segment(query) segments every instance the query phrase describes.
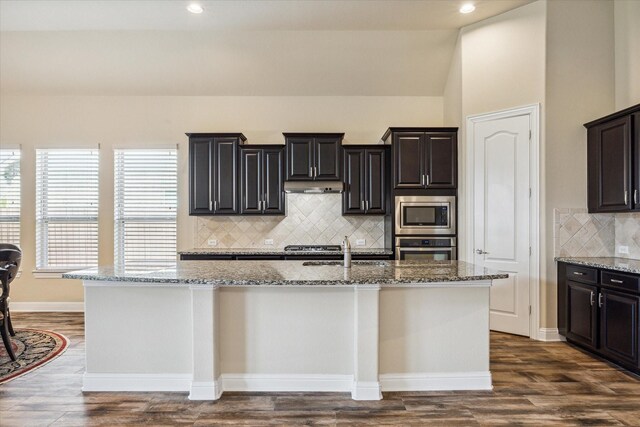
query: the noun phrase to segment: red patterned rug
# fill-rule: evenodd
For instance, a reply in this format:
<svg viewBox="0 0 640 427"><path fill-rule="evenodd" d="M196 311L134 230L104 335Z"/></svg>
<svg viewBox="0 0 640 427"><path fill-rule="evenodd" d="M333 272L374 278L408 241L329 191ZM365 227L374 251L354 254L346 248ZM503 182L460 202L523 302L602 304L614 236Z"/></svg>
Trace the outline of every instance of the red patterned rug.
<svg viewBox="0 0 640 427"><path fill-rule="evenodd" d="M16 336L12 338L13 347L17 360L13 362L9 357L3 344L0 339L0 385L20 376L24 375L44 365L62 354L68 346L69 342L67 338L57 333L50 331L30 329L16 329Z"/></svg>

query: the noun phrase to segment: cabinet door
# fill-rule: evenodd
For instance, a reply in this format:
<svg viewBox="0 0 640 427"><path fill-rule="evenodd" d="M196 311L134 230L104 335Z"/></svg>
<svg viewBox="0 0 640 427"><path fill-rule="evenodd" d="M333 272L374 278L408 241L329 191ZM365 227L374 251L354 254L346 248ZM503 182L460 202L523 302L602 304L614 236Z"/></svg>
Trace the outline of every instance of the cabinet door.
<svg viewBox="0 0 640 427"><path fill-rule="evenodd" d="M273 149L263 149L263 189L262 187L263 194L262 199L264 202L264 213L273 214L285 214L285 204L283 183L284 181L284 150L281 148L275 148Z"/></svg>
<svg viewBox="0 0 640 427"><path fill-rule="evenodd" d="M589 211L594 212L622 211L631 209L632 194L631 196L631 116L626 116L612 121L591 127L588 132L589 168Z"/></svg>
<svg viewBox="0 0 640 427"><path fill-rule="evenodd" d="M567 338L582 344L593 348L597 348L597 331L596 327L597 321L597 306L596 302L597 296L597 288L593 286L576 283L577 282L567 281L567 303L568 307L567 320Z"/></svg>
<svg viewBox="0 0 640 427"><path fill-rule="evenodd" d="M364 206L365 170L365 150L358 148L344 148L344 180L345 186L343 194L343 214L363 214L365 210Z"/></svg>
<svg viewBox="0 0 640 427"><path fill-rule="evenodd" d="M315 137L314 152L314 180L341 180L341 155L342 149L339 138L333 137Z"/></svg>
<svg viewBox="0 0 640 427"><path fill-rule="evenodd" d="M600 350L605 354L611 357L637 367L639 366L638 351L638 339L639 331L638 327L639 299L638 297L603 289L601 292L601 298L602 304L600 314Z"/></svg>
<svg viewBox="0 0 640 427"><path fill-rule="evenodd" d="M457 182L457 133L427 133L425 137L425 158L426 188L456 188Z"/></svg>
<svg viewBox="0 0 640 427"><path fill-rule="evenodd" d="M399 189L404 188L424 188L425 181L424 162L424 133L395 133L393 139L395 169L394 178L394 187Z"/></svg>
<svg viewBox="0 0 640 427"><path fill-rule="evenodd" d="M211 213L212 209L211 184L212 186L211 166L213 162L212 138L191 138L189 147L190 163L189 167L190 201L190 214L202 214Z"/></svg>
<svg viewBox="0 0 640 427"><path fill-rule="evenodd" d="M237 189L238 189L237 180L238 173L237 170L237 138L220 137L214 139L213 196L215 214L237 214L238 210Z"/></svg>
<svg viewBox="0 0 640 427"><path fill-rule="evenodd" d="M632 114L632 120L634 147L634 168L633 172L634 178L633 203L633 208L636 210L640 210L640 112Z"/></svg>
<svg viewBox="0 0 640 427"><path fill-rule="evenodd" d="M262 167L262 160L263 154L261 149L240 148L241 171L240 188L240 214L251 214L260 213L262 209L261 203L262 183L262 178L263 174Z"/></svg>
<svg viewBox="0 0 640 427"><path fill-rule="evenodd" d="M290 137L286 139L287 161L287 180L312 180L313 152L313 137Z"/></svg>
<svg viewBox="0 0 640 427"><path fill-rule="evenodd" d="M367 149L365 153L365 178L366 184L365 188L366 214L386 214L386 183L385 179L386 173L386 156L385 149L381 148L375 149Z"/></svg>

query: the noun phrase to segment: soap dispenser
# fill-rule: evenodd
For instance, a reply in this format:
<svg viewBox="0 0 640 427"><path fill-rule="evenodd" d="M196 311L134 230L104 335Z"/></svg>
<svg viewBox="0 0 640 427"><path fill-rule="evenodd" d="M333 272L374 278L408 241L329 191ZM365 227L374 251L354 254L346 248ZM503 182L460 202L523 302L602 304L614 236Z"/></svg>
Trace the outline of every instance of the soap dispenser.
<svg viewBox="0 0 640 427"><path fill-rule="evenodd" d="M349 240L347 236L345 236L344 241L343 239L342 245L344 256L344 265L343 263L344 268L351 268L351 246Z"/></svg>

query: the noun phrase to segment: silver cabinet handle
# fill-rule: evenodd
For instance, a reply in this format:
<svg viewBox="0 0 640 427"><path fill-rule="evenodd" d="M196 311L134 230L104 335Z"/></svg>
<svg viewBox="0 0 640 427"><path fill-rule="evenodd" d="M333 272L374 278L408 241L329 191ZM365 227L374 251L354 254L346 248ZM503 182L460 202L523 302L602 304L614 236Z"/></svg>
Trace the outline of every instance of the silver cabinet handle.
<svg viewBox="0 0 640 427"><path fill-rule="evenodd" d="M426 176L426 186L429 186L430 184L430 177L428 173Z"/></svg>
<svg viewBox="0 0 640 427"><path fill-rule="evenodd" d="M594 296L595 296L593 291L591 291L590 294L590 305L593 306L595 301L594 300Z"/></svg>
<svg viewBox="0 0 640 427"><path fill-rule="evenodd" d="M361 210L365 211L363 210L365 210L365 202L363 201L361 201Z"/></svg>
<svg viewBox="0 0 640 427"><path fill-rule="evenodd" d="M424 174L422 176L422 186L426 186L426 178Z"/></svg>
<svg viewBox="0 0 640 427"><path fill-rule="evenodd" d="M634 203L637 204L638 204L638 190L636 190L638 189L634 190Z"/></svg>
<svg viewBox="0 0 640 427"><path fill-rule="evenodd" d="M367 201L365 201L365 210L368 211L369 209L369 202Z"/></svg>
<svg viewBox="0 0 640 427"><path fill-rule="evenodd" d="M317 177L318 176L317 172L317 168L318 167L314 166L314 177Z"/></svg>
<svg viewBox="0 0 640 427"><path fill-rule="evenodd" d="M481 255L485 254L488 254L488 252L484 251L481 249L477 249L476 252L477 254Z"/></svg>
<svg viewBox="0 0 640 427"><path fill-rule="evenodd" d="M627 205L628 203L628 190L625 190L624 195L624 204Z"/></svg>
<svg viewBox="0 0 640 427"><path fill-rule="evenodd" d="M214 211L217 211L218 209L218 202L216 201L214 201Z"/></svg>
<svg viewBox="0 0 640 427"><path fill-rule="evenodd" d="M210 199L209 204L209 211L212 211L213 209L213 203Z"/></svg>
<svg viewBox="0 0 640 427"><path fill-rule="evenodd" d="M621 280L614 279L610 279L611 282L614 283L622 284L625 283Z"/></svg>
<svg viewBox="0 0 640 427"><path fill-rule="evenodd" d="M585 273L576 271L573 272L574 275L583 276L585 275Z"/></svg>
<svg viewBox="0 0 640 427"><path fill-rule="evenodd" d="M599 293L598 298L598 306L601 307L602 307L603 302L602 300L603 294L601 293Z"/></svg>
<svg viewBox="0 0 640 427"><path fill-rule="evenodd" d="M314 167L310 166L309 171L309 177L313 177L313 168Z"/></svg>

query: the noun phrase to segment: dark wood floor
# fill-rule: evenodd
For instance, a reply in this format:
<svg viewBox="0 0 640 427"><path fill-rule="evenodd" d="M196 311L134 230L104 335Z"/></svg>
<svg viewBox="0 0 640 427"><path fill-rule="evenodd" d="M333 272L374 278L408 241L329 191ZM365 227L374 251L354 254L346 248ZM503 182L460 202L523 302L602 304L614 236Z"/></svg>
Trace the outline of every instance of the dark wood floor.
<svg viewBox="0 0 640 427"><path fill-rule="evenodd" d="M15 326L51 329L66 335L73 343L63 356L29 375L0 386L0 426L71 425L175 425L180 424L203 425L229 424L250 425L411 425L558 425L640 425L640 379L609 364L595 359L563 343L543 343L504 334L491 333L491 369L494 381L494 392L385 393L383 401L360 402L352 401L347 393L279 393L225 394L219 402L191 402L185 394L157 393L84 393L80 391L82 374L84 370L84 343L82 314L16 313L14 319Z"/></svg>

